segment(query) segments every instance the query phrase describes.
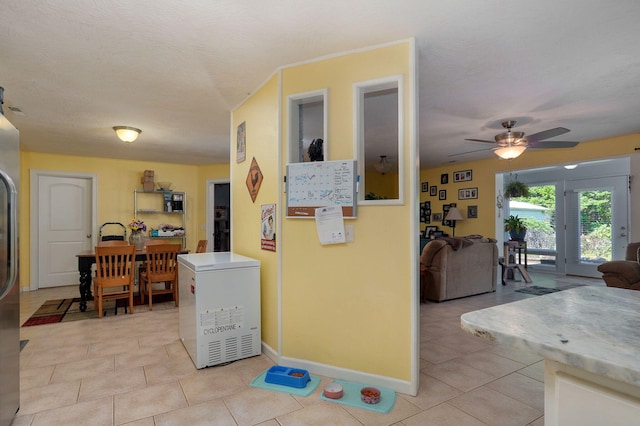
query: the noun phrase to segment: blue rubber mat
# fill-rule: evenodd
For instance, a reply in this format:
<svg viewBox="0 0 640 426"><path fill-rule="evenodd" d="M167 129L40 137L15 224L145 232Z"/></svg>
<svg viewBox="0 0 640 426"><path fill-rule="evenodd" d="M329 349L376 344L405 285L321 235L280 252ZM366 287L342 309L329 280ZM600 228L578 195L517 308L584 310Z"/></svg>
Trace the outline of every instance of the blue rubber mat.
<svg viewBox="0 0 640 426"><path fill-rule="evenodd" d="M265 378L268 370L266 370L251 381L250 386L252 387L266 389L287 393L299 396L309 396L317 387L321 380L319 377L314 376L310 376L310 380L305 388L296 388L294 387L265 382Z"/></svg>
<svg viewBox="0 0 640 426"><path fill-rule="evenodd" d="M368 404L363 402L361 398L360 389L370 386L341 380L334 380L333 382L341 384L343 387L343 397L340 399L334 399L326 398L323 393L320 398L326 401L333 402L344 405L356 407L381 413L388 413L393 407L395 405L396 395L395 391L375 386L381 393L380 403L374 404Z"/></svg>

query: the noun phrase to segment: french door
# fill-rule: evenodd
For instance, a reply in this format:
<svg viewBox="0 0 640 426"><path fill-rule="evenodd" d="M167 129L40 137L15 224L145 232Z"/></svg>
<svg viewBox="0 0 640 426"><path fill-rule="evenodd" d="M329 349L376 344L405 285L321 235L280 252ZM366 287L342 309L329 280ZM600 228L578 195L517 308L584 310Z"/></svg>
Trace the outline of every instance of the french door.
<svg viewBox="0 0 640 426"><path fill-rule="evenodd" d="M613 259L623 259L628 241L628 211L629 199L628 176L619 176L606 178L565 181L566 234L566 274L593 277L601 277L601 273L597 272L597 265Z"/></svg>

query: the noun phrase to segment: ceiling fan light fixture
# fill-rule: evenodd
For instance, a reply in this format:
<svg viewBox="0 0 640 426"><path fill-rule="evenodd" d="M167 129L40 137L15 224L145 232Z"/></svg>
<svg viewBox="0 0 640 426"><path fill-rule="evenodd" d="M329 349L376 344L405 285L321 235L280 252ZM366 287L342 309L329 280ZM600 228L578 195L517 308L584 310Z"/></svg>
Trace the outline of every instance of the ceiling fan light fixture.
<svg viewBox="0 0 640 426"><path fill-rule="evenodd" d="M525 151L527 147L524 145L508 145L510 146L501 147L495 150L495 154L502 158L507 160L514 159L521 155Z"/></svg>
<svg viewBox="0 0 640 426"><path fill-rule="evenodd" d="M392 167L392 165L388 160L386 155L382 155L380 156L380 160L379 162L374 164L373 166L375 170L379 173L383 175L390 171Z"/></svg>
<svg viewBox="0 0 640 426"><path fill-rule="evenodd" d="M519 141L524 137L524 132L514 132L510 131L500 134L496 135L495 138L496 142L503 144L515 144Z"/></svg>
<svg viewBox="0 0 640 426"><path fill-rule="evenodd" d="M113 129L117 135L120 140L126 143L130 143L134 142L142 131L140 129L128 126L114 126Z"/></svg>

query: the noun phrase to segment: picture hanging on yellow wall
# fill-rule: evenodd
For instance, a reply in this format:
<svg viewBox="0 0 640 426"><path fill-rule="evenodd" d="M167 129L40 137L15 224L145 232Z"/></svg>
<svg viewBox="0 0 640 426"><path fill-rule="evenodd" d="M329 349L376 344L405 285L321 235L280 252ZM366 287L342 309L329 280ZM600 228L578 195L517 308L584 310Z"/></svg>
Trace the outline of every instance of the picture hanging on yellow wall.
<svg viewBox="0 0 640 426"><path fill-rule="evenodd" d="M276 252L276 229L275 218L276 204L268 204L266 205L262 205L261 220L261 249Z"/></svg>
<svg viewBox="0 0 640 426"><path fill-rule="evenodd" d="M245 161L246 153L246 122L242 122L237 129L237 163L241 163L241 162Z"/></svg>
<svg viewBox="0 0 640 426"><path fill-rule="evenodd" d="M250 195L253 203L254 202L258 194L261 184L263 180L263 176L256 160L255 157L252 160L248 175L246 180L246 184Z"/></svg>

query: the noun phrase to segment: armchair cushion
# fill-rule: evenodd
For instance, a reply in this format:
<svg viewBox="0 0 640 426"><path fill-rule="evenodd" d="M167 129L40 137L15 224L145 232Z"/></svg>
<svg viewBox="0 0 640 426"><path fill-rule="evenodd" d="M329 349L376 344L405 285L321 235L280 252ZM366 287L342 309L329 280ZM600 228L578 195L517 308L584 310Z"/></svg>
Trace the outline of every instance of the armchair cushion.
<svg viewBox="0 0 640 426"><path fill-rule="evenodd" d="M606 262L598 266L598 271L602 273L602 277L608 287L616 287L636 290L640 290L640 265L639 261L640 251L640 242L631 243L627 246L625 260L617 260Z"/></svg>

